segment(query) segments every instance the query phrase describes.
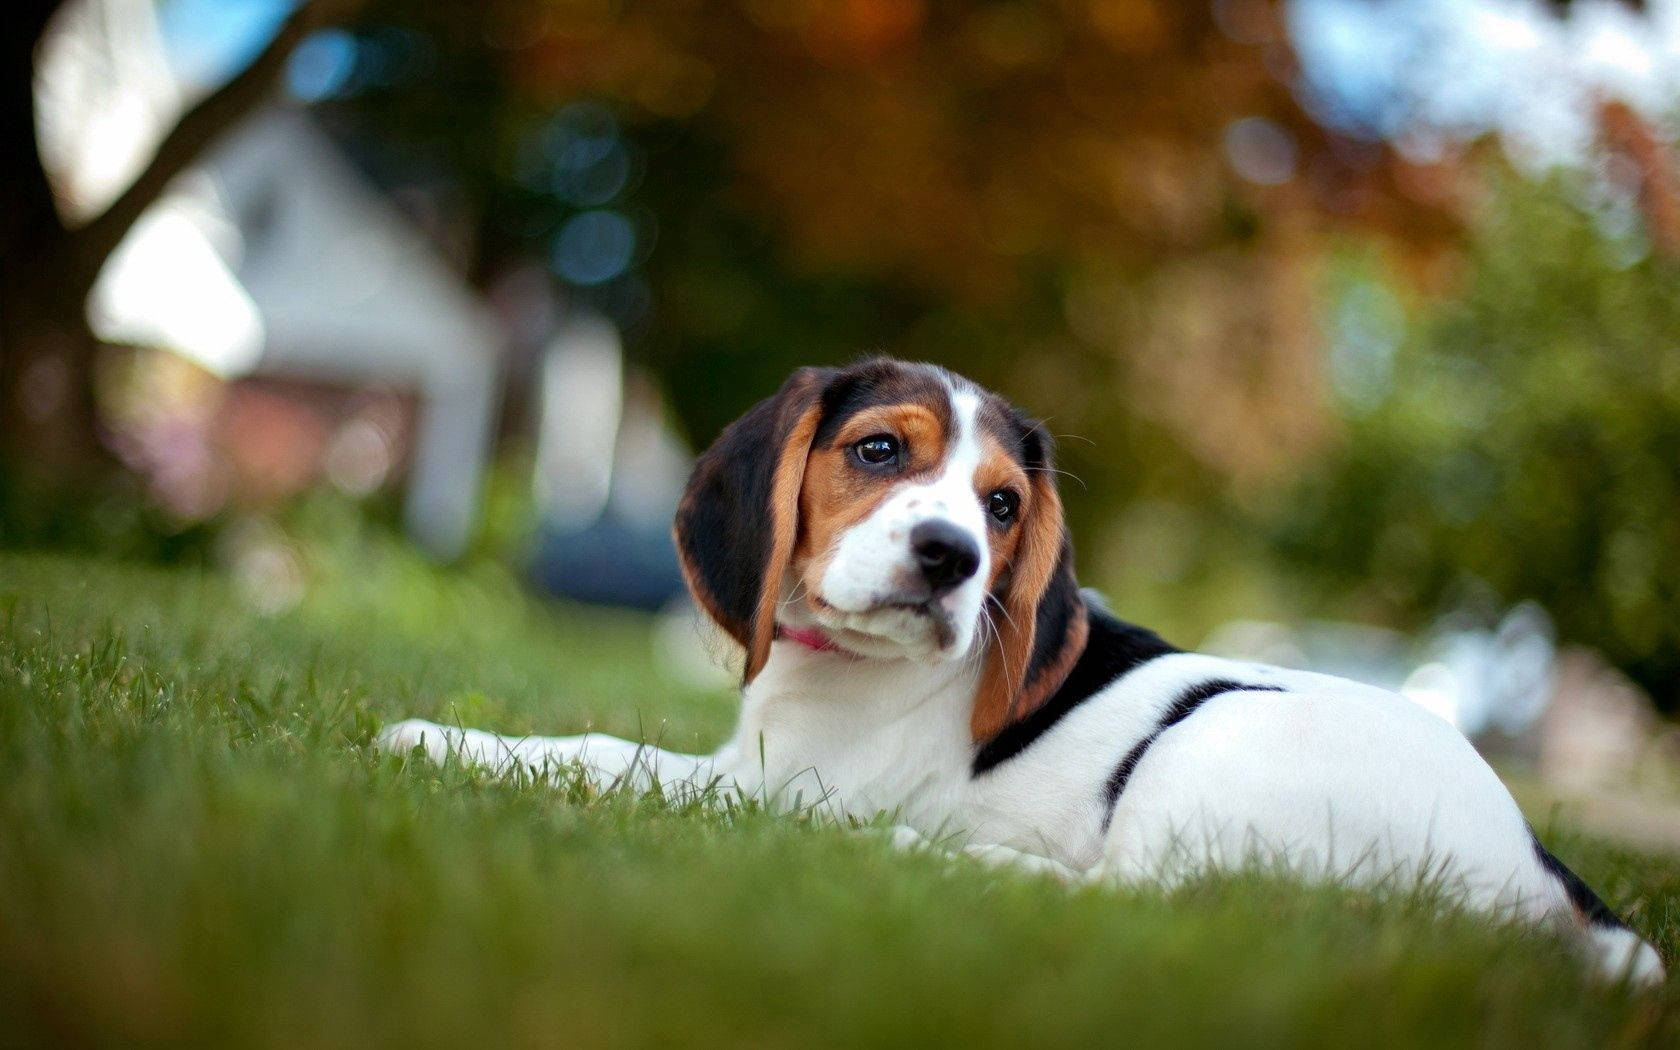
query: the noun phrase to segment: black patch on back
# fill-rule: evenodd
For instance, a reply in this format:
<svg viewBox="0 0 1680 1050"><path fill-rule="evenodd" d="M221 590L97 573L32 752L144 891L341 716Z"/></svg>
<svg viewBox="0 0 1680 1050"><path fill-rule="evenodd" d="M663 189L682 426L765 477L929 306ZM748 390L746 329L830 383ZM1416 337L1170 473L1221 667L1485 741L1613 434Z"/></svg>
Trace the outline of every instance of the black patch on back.
<svg viewBox="0 0 1680 1050"><path fill-rule="evenodd" d="M1627 925L1584 881L1544 847L1530 827L1530 835L1533 848L1541 865L1561 882L1572 905L1589 923L1607 928L1628 929Z"/></svg>
<svg viewBox="0 0 1680 1050"><path fill-rule="evenodd" d="M1104 791L1105 809L1102 827L1105 832L1112 819L1117 802L1144 754L1163 732L1187 718L1206 702L1216 696L1233 691L1250 691L1283 692L1281 686L1257 685L1225 679L1213 679L1190 686L1181 692L1166 709L1153 730L1130 749L1115 768L1106 783Z"/></svg>
<svg viewBox="0 0 1680 1050"><path fill-rule="evenodd" d="M980 747L973 760L972 774L978 776L1022 752L1070 712L1098 692L1129 672L1157 657L1181 651L1147 629L1126 623L1088 602L1089 631L1085 647L1063 684L1048 700L1025 718L1008 726Z"/></svg>

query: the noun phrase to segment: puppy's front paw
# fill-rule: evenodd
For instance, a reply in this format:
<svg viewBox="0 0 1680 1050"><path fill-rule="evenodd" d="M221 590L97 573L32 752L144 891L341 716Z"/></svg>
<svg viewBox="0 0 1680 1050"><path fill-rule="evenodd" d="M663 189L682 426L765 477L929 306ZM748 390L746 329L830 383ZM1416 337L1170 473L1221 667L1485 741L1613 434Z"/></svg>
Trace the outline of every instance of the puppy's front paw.
<svg viewBox="0 0 1680 1050"><path fill-rule="evenodd" d="M911 852L931 849L933 844L915 829L906 825L895 825L888 832L890 842L893 848L900 852Z"/></svg>
<svg viewBox="0 0 1680 1050"><path fill-rule="evenodd" d="M422 749L427 758L434 762L441 763L447 758L451 745L449 734L445 727L427 720L415 718L387 725L380 730L375 739L376 745L387 752L402 755L409 755L417 748Z"/></svg>

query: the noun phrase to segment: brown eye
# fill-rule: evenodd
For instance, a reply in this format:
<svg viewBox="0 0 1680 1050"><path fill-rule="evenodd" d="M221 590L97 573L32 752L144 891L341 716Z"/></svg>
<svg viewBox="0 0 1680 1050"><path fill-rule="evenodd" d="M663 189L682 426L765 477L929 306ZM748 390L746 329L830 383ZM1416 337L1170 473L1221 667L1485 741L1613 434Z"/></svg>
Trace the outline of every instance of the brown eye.
<svg viewBox="0 0 1680 1050"><path fill-rule="evenodd" d="M884 466L896 461L900 453L900 444L896 438L885 434L878 434L866 438L856 443L853 447L854 453L861 462L870 466Z"/></svg>
<svg viewBox="0 0 1680 1050"><path fill-rule="evenodd" d="M1015 519L1019 509L1019 497L1013 492L1007 489L994 491L987 499L987 509L991 516L1001 524L1008 525Z"/></svg>

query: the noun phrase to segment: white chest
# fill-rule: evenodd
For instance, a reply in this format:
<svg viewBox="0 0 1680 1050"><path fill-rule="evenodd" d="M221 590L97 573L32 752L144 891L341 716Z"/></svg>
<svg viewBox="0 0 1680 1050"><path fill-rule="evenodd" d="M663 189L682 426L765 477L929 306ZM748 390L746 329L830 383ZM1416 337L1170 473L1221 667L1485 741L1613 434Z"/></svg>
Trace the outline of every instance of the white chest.
<svg viewBox="0 0 1680 1050"><path fill-rule="evenodd" d="M870 820L885 812L913 824L946 823L962 805L969 788L968 708L979 669L962 662L934 666L912 661L860 661L841 654L813 652L779 640L763 672L745 692L741 719L725 754L734 773L762 786L765 796L786 809L819 804L836 816Z"/></svg>

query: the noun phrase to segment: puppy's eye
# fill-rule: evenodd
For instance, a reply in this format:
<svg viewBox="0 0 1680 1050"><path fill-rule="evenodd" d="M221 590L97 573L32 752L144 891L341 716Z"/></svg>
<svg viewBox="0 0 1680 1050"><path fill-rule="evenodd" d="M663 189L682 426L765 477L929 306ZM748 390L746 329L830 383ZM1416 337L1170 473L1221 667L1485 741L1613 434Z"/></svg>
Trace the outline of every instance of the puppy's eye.
<svg viewBox="0 0 1680 1050"><path fill-rule="evenodd" d="M878 434L865 438L852 447L857 458L867 465L878 466L889 464L898 458L900 451L900 444L896 438L885 434Z"/></svg>
<svg viewBox="0 0 1680 1050"><path fill-rule="evenodd" d="M987 501L987 509L994 519L1005 525L1011 523L1016 517L1019 507L1019 497L1011 490L997 490L990 494Z"/></svg>

